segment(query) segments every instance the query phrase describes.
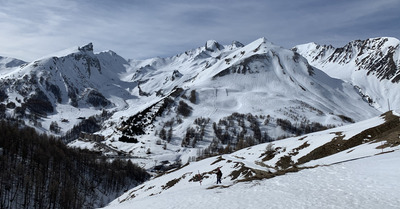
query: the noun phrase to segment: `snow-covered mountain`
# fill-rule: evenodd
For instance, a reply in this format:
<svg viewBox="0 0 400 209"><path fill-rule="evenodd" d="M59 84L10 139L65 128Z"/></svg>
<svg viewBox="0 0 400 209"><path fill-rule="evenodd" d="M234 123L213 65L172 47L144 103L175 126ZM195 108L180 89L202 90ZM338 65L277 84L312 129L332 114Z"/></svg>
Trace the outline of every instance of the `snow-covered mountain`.
<svg viewBox="0 0 400 209"><path fill-rule="evenodd" d="M21 60L16 59L7 57L4 57L0 56L0 69L4 69L11 68L18 66L27 63Z"/></svg>
<svg viewBox="0 0 400 209"><path fill-rule="evenodd" d="M297 207L314 208L326 207L331 208L373 208L377 207L396 208L400 202L395 194L399 191L398 173L400 169L397 165L400 155L398 132L400 123L398 112L388 112L383 115L353 124L328 130L280 140L251 147L229 154L222 155L191 163L173 171L156 177L130 190L110 204L107 208L129 208L133 207L156 208L217 208L225 207L232 208L241 208L250 206L254 208L264 208L270 206L276 208L293 208ZM216 171L219 167L223 174L222 184L216 184Z"/></svg>
<svg viewBox="0 0 400 209"><path fill-rule="evenodd" d="M79 124L85 127L89 125L80 121L95 115L99 128L91 130L98 131L96 136L84 135L69 146L84 147L111 154L120 154L138 158L148 167L154 161L187 161L198 156L232 151L247 146L290 136L297 135L366 119L378 115L378 111L365 102L353 86L341 80L332 78L320 70L311 66L300 54L275 45L263 37L245 46L237 41L229 45L222 45L215 41L209 41L203 46L172 57L141 60L126 60L111 51L94 53L92 44L65 50L45 57L33 62L0 70L3 113L10 117L17 117L45 132L49 130L59 135L66 134L74 139L78 138L79 133L74 135L67 131ZM75 128L75 132L83 129Z"/></svg>
<svg viewBox="0 0 400 209"><path fill-rule="evenodd" d="M44 130L49 130L50 122L58 122L61 130L65 132L82 119L96 114L100 114L103 108L112 111L116 111L124 106L127 99L134 97L124 89L132 85L121 81L118 75L126 70L127 61L111 51L94 54L92 43L82 47L76 47L53 54L30 63L22 63L15 60L7 63L1 67L0 74L0 81L1 91L6 96L0 101L7 106L6 113L7 117L12 117L29 118L29 123Z"/></svg>
<svg viewBox="0 0 400 209"><path fill-rule="evenodd" d="M215 41L208 41L205 46L168 58L157 58L141 61L133 61L125 77L138 84L138 97L147 103L129 103L135 107L117 113L109 120L118 125L113 128L104 129L101 134L109 137L106 144L123 150L136 156L166 159L170 160L181 159L184 163L190 156L194 157L200 153L215 153L227 148L229 143L234 150L247 138L256 139L248 145L296 134L294 129L307 124L340 125L372 117L378 112L366 103L354 89L354 87L338 79L331 78L321 71L310 66L305 59L298 54L268 42L264 37L244 46L235 42L231 45L223 46ZM121 145L119 141L123 136L133 141L139 140L140 144ZM164 137L159 134L171 131L173 137ZM164 138L155 146L154 138ZM132 109L140 110L133 116ZM187 114L181 111L185 106ZM164 156L167 152L169 157Z"/></svg>
<svg viewBox="0 0 400 209"><path fill-rule="evenodd" d="M29 63L9 58L0 58L0 118L15 118L42 132L62 136L69 146L97 151L112 158L128 159L153 173L165 173L159 177L130 191L115 201L117 207L119 202L126 201L129 208L138 199L151 201L151 196L178 193L183 191L204 193L205 189L192 189L199 184L194 177L197 172L203 175L203 184L213 191L228 187L243 187L239 183L259 179L265 179L321 165L329 165L344 161L365 157L388 151L398 150L399 118L397 112L381 115L388 101L392 108L400 108L397 96L399 60L398 40L390 38L372 39L363 42L355 41L342 49L335 49L330 46L302 45L290 50L275 45L263 37L251 43L244 45L236 41L229 45L224 45L212 40L206 42L204 46L190 50L172 57L141 60L127 60L111 51L95 53L91 44L58 52ZM212 172L217 167L222 167L224 186L214 186ZM163 171L180 168L170 174ZM204 161L189 163L203 158L208 158Z"/></svg>
<svg viewBox="0 0 400 209"><path fill-rule="evenodd" d="M337 48L330 45L320 45L313 43L305 44L294 47L293 50L299 53L306 58L307 58L310 64L322 70L332 77L341 79L353 84L365 98L367 100L378 109L385 112L389 109L396 109L400 108L400 100L397 94L400 89L399 80L400 82L400 42L397 38L383 37L381 38L373 38L365 40L358 40L352 41L343 47Z"/></svg>

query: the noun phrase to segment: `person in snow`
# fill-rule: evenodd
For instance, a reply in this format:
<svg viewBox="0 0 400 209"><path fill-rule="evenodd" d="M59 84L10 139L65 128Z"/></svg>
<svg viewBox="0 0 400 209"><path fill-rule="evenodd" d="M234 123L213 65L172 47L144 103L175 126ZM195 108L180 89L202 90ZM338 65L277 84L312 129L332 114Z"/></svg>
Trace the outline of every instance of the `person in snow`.
<svg viewBox="0 0 400 209"><path fill-rule="evenodd" d="M199 173L195 175L195 179L197 182L198 180L201 186L202 184L202 182L203 176Z"/></svg>
<svg viewBox="0 0 400 209"><path fill-rule="evenodd" d="M221 183L222 173L220 169L221 168L217 168L217 173L216 171L217 179L217 184L220 183Z"/></svg>

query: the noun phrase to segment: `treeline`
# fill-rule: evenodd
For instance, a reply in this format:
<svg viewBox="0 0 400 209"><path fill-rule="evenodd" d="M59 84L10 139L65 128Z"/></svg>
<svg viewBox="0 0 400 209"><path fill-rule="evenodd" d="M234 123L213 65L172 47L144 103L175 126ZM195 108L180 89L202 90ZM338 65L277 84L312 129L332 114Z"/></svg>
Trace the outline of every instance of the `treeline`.
<svg viewBox="0 0 400 209"><path fill-rule="evenodd" d="M104 109L101 114L88 117L89 118L81 118L81 120L78 124L74 125L72 129L69 130L62 136L59 138L66 144L67 144L76 139L80 137L79 136L82 132L89 133L94 133L101 130L101 127L102 123L112 116L113 113L111 113ZM50 127L50 131L52 131L51 126Z"/></svg>
<svg viewBox="0 0 400 209"><path fill-rule="evenodd" d="M320 123L316 122L309 122L305 123L293 124L289 120L285 119L281 119L279 117L276 121L277 125L280 126L281 126L282 130L288 132L297 136L306 134L323 130L329 129L335 127L333 125L329 125L325 126Z"/></svg>
<svg viewBox="0 0 400 209"><path fill-rule="evenodd" d="M78 138L79 138L79 134L83 132L89 133L93 133L97 131L101 130L100 122L104 121L97 118L99 117L92 116L90 118L84 119L76 125L73 126L73 128L66 132L61 138L61 139L64 143L68 143ZM50 129L51 131L51 126Z"/></svg>
<svg viewBox="0 0 400 209"><path fill-rule="evenodd" d="M104 205L118 196L124 191L146 180L149 176L144 170L128 161L114 160L111 162L105 158L88 151L80 151L68 148L58 139L44 135L37 134L34 129L21 126L15 123L0 121L0 208L90 208L99 207Z"/></svg>
<svg viewBox="0 0 400 209"><path fill-rule="evenodd" d="M297 136L309 133L328 129L335 127L332 125L322 125L322 124L305 120L295 124L286 119L276 118L276 119L268 115L258 115L234 113L233 114L218 121L218 123L212 123L212 127L214 138L208 147L198 150L198 155L200 159L218 154L224 154L262 143L269 142L292 136ZM185 136L182 140L181 147L196 147L197 142L202 141L206 131L205 130L210 120L209 118L199 118L194 121L194 126L187 128ZM271 137L268 132L268 127L274 129L279 127L285 135L275 137Z"/></svg>

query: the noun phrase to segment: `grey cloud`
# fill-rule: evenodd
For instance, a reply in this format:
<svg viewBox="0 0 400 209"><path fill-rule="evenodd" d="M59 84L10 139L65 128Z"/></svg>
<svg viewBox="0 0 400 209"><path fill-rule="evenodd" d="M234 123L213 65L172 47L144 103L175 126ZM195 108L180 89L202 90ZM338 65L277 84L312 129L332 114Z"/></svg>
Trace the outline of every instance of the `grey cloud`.
<svg viewBox="0 0 400 209"><path fill-rule="evenodd" d="M0 0L0 26L3 30L0 34L0 55L25 59L29 61L62 49L93 42L97 51L111 49L126 58L134 58L138 59L159 56L171 56L202 45L209 39L214 39L223 44L230 44L234 39L246 44L260 37L265 37L277 44L288 48L298 44L314 41L323 44L343 44L351 40L379 36L399 36L399 28L395 27L399 19L400 2L396 0L356 0L352 1L342 0L333 1L305 0L300 1L292 0L271 1L251 0L214 1L210 0L194 1L173 0L169 1L109 0L77 0L73 1L61 0L23 1Z"/></svg>

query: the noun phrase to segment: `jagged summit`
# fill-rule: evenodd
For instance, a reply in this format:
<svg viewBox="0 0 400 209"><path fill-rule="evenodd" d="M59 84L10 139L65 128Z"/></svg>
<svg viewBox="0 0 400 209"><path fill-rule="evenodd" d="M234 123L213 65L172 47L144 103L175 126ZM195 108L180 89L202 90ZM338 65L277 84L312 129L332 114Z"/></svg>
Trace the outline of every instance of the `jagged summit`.
<svg viewBox="0 0 400 209"><path fill-rule="evenodd" d="M93 44L92 43L88 43L88 44L81 47L78 47L78 51L79 50L83 52L93 52Z"/></svg>
<svg viewBox="0 0 400 209"><path fill-rule="evenodd" d="M215 51L224 49L224 46L218 43L217 41L213 40L208 40L205 45L205 49L208 51L214 52Z"/></svg>
<svg viewBox="0 0 400 209"><path fill-rule="evenodd" d="M93 57L94 56L93 45L92 43L88 43L88 44L81 46L76 46L61 50L60 51L49 54L38 59L36 60L38 61L46 59L50 59L54 57L64 57L69 55L80 54L85 54Z"/></svg>
<svg viewBox="0 0 400 209"><path fill-rule="evenodd" d="M389 37L380 37L363 40L355 40L350 42L342 47L335 48L331 46L311 44L300 45L292 48L303 56L314 66L321 69L329 75L333 77L341 79L353 84L359 91L362 96L377 108L383 110L388 110L388 105L394 108L400 108L400 100L396 93L400 89L399 85L400 79L400 42L397 38Z"/></svg>
<svg viewBox="0 0 400 209"><path fill-rule="evenodd" d="M237 48L240 48L245 46L245 45L238 41L233 41L232 43L232 47L233 46Z"/></svg>
<svg viewBox="0 0 400 209"><path fill-rule="evenodd" d="M27 62L17 59L13 58L5 57L0 56L0 69L3 68L10 68L19 66L26 63Z"/></svg>
<svg viewBox="0 0 400 209"><path fill-rule="evenodd" d="M203 182L212 184L212 167L223 166L224 180L231 182L269 177L274 170L290 168L298 169L298 165L320 160L327 162L326 153L335 154L332 159L338 162L366 156L353 146L363 146L375 150L371 154L381 152L368 144L375 141L381 145L381 136L387 136L386 128L391 128L399 122L398 118L388 114L370 121L352 125L345 129L325 130L323 134L303 134L352 123L371 118L383 112L383 105L390 100L391 104L400 104L396 82L399 56L398 45L391 45L397 40L386 38L377 40L355 41L344 47L340 48L311 44L291 50L275 45L263 37L245 45L236 42L223 46L212 39L204 45L171 57L128 61L111 51L94 53L92 43L79 47L75 47L36 61L9 69L0 65L0 116L16 118L43 132L61 136L72 147L87 149L112 157L128 159L146 169L161 172L200 158L241 150L231 155L227 154L207 160L204 166L186 166L176 171L180 174L171 178L165 175L128 193L129 199L144 194L153 196L165 191L181 190L192 184L196 173L204 173L207 177ZM277 144L269 146L248 147L275 140ZM349 80L330 77L326 72L335 73ZM287 140L276 140L291 136L297 136ZM379 126L389 120L388 124Z"/></svg>
<svg viewBox="0 0 400 209"><path fill-rule="evenodd" d="M65 133L80 121L80 118L96 115L106 116L98 133L106 138L104 144L117 148L121 151L152 161L159 159L159 155L148 156L147 148L151 148L151 153L164 153L173 161L179 159L185 162L196 153L192 150L210 149L211 143L213 152L226 147L230 143L232 147L237 145L241 139L258 138L254 143L295 134L294 124L301 124L305 126L324 125L339 125L366 119L380 113L360 97L353 86L338 79L331 78L318 69L310 66L306 59L297 53L273 44L264 37L245 45L237 42L224 46L213 40L207 41L205 45L171 57L128 61L111 51L94 53L92 44L65 50L17 69L2 80L1 90L10 94L4 105L12 102L25 109L16 109L26 114L39 113L43 115L42 130L48 130L52 122L67 118L70 123L61 123L61 132ZM155 145L160 133L170 129L172 133L170 140L163 139L168 146L165 150ZM7 109L9 115L24 116L15 110ZM239 122L229 122L223 127L223 121L232 119ZM122 145L125 141L141 143ZM236 131L228 127L229 123L235 127ZM222 127L213 127L213 123L217 124ZM251 126L242 120L249 120ZM204 137L200 143L198 136ZM257 123L260 129L255 129Z"/></svg>

